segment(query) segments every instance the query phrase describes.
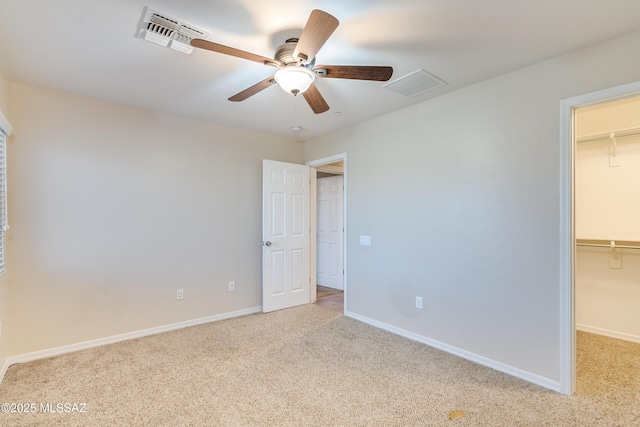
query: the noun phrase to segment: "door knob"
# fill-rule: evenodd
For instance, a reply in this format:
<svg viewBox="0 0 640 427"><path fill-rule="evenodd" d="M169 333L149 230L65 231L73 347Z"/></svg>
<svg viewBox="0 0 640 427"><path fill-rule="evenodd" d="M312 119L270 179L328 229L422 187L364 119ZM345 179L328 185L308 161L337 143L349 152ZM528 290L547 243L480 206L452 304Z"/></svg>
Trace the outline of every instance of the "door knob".
<svg viewBox="0 0 640 427"><path fill-rule="evenodd" d="M267 240L264 244L268 247L271 246L272 242L268 241Z"/></svg>

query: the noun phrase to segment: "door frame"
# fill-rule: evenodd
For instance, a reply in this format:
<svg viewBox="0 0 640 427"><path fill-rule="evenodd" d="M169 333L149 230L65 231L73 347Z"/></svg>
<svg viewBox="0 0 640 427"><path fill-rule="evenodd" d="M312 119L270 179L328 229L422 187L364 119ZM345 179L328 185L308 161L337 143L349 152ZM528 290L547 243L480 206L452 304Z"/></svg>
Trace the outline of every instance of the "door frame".
<svg viewBox="0 0 640 427"><path fill-rule="evenodd" d="M343 178L344 191L343 192L343 225L344 229L343 238L343 266L344 270L343 285L344 306L343 313L348 313L348 304L347 279L348 275L347 252L347 190L347 153L341 153L335 155L314 160L308 161L304 164L313 168L341 161L344 163ZM317 198L317 173L312 172L311 185L311 192L310 203L311 201L312 231L310 234L310 272L312 280L310 293L312 302L316 300L317 272L317 264L316 243L317 235L316 220Z"/></svg>
<svg viewBox="0 0 640 427"><path fill-rule="evenodd" d="M560 104L560 219L559 227L560 237L560 259L560 319L560 392L567 395L572 395L576 389L576 337L575 314L575 191L575 111L579 108L600 104L640 95L640 81L627 84L562 100Z"/></svg>

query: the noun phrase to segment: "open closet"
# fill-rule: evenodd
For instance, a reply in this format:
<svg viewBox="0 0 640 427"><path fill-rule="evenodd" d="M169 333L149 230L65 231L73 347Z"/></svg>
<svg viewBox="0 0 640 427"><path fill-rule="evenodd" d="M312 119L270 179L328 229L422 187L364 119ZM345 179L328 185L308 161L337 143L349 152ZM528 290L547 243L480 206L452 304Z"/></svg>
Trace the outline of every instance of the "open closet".
<svg viewBox="0 0 640 427"><path fill-rule="evenodd" d="M576 219L576 328L581 330L640 343L640 96L576 110L576 176L575 181Z"/></svg>

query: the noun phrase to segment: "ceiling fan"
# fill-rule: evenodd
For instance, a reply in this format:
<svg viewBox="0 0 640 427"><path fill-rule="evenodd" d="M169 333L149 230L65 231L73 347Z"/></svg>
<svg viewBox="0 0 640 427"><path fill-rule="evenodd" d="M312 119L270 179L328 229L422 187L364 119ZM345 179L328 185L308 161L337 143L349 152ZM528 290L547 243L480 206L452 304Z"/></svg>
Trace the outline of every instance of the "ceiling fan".
<svg viewBox="0 0 640 427"><path fill-rule="evenodd" d="M301 93L315 114L319 114L329 110L329 106L313 82L316 77L346 79L381 81L388 81L394 72L391 66L355 66L327 65L315 66L315 56L320 49L339 25L339 21L331 15L321 10L313 10L299 38L288 38L285 43L277 48L273 59L216 43L201 39L194 39L190 41L192 46L261 63L265 65L278 68L274 75L230 97L229 101L242 101L273 85L278 83L283 90L294 95Z"/></svg>

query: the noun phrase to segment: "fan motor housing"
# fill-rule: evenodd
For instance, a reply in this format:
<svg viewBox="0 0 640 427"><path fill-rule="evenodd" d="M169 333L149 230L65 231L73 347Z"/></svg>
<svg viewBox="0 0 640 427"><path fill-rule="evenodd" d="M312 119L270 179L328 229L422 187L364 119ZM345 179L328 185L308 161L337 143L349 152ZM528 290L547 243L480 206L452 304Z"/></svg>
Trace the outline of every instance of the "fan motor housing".
<svg viewBox="0 0 640 427"><path fill-rule="evenodd" d="M285 41L285 43L278 47L275 52L274 59L279 62L284 66L287 66L293 64L298 64L298 61L294 58L293 53L296 47L299 40L298 38L290 38ZM313 58L311 62L304 67L311 69L315 63L315 58Z"/></svg>

